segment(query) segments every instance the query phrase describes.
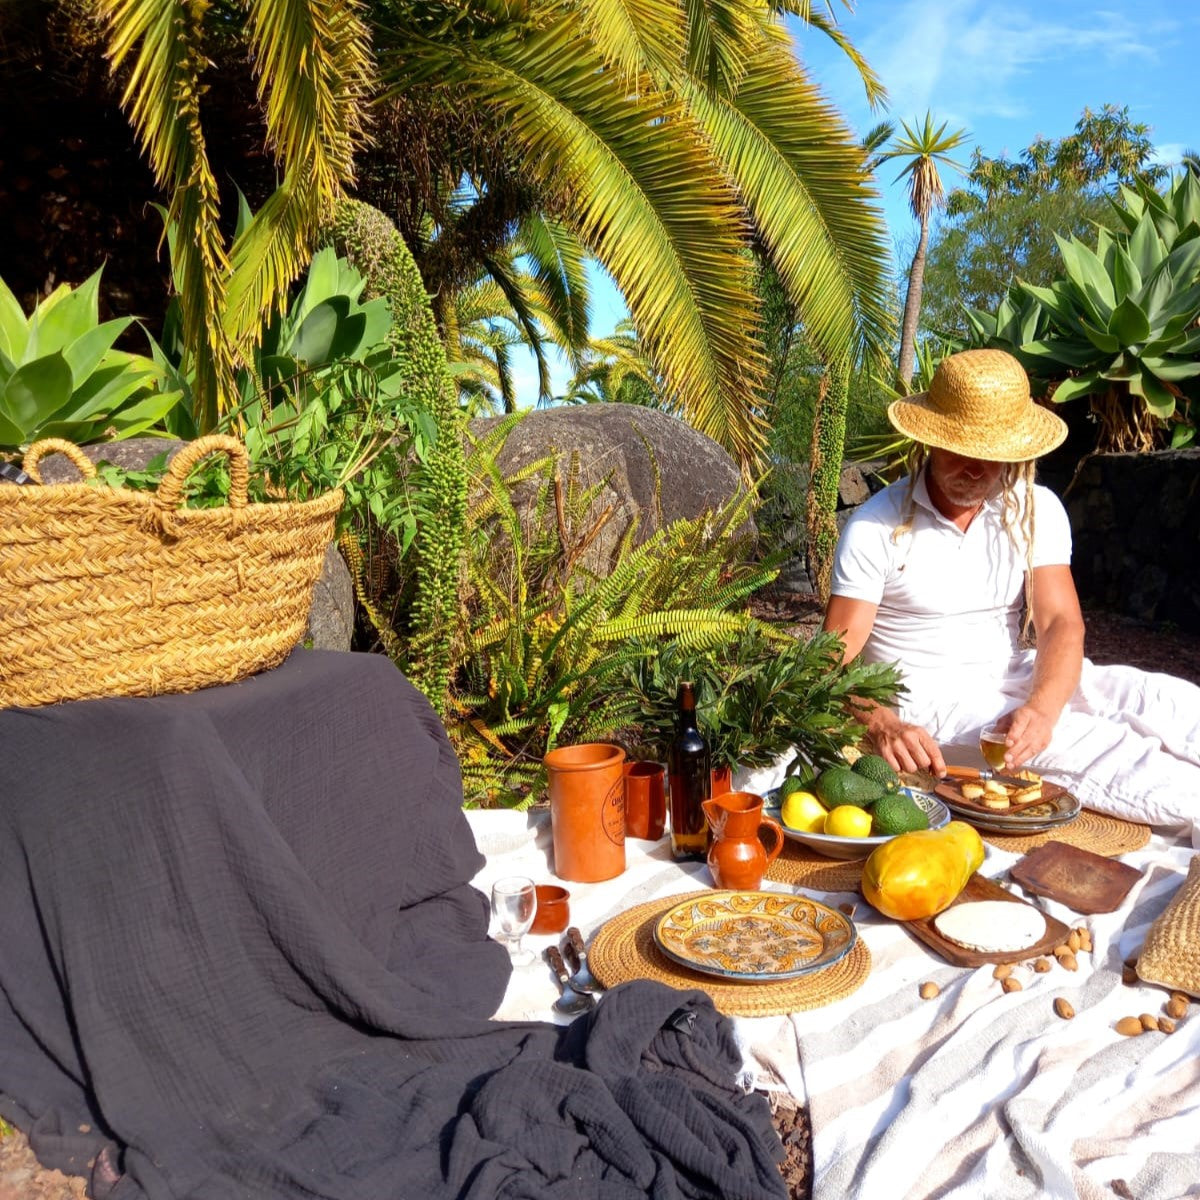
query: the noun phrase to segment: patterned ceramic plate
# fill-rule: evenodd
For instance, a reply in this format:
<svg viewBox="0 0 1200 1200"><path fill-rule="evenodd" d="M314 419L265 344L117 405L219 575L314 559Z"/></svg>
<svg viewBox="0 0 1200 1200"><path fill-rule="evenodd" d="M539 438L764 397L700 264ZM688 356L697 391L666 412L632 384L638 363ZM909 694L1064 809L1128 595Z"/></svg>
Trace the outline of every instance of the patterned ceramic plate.
<svg viewBox="0 0 1200 1200"><path fill-rule="evenodd" d="M808 898L769 892L712 892L688 899L669 910L657 923L654 933L656 944L672 960L703 973L743 981L779 981L817 972L839 961L854 946L857 935L852 921L840 912Z"/></svg>
<svg viewBox="0 0 1200 1200"><path fill-rule="evenodd" d="M956 817L978 828L997 833L1022 834L1048 831L1070 822L1078 816L1081 806L1079 800L1069 793L1061 792L1051 800L1022 810L1013 814L1007 814L1002 810L990 813L982 813L979 809L955 803L952 799L944 798L946 804Z"/></svg>
<svg viewBox="0 0 1200 1200"><path fill-rule="evenodd" d="M865 859L876 847L890 840L892 835L879 835L856 838L804 832L791 828L782 822L777 789L773 789L765 795L764 814L779 820L787 837L826 856L843 860ZM929 817L929 829L940 829L952 819L948 806L935 796L908 788L903 788Z"/></svg>

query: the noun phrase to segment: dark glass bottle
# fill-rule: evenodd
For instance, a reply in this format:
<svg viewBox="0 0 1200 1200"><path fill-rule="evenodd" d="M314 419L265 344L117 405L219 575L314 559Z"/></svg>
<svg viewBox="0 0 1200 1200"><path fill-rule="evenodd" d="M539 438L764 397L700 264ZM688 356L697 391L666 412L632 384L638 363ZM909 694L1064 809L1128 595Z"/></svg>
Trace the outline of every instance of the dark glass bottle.
<svg viewBox="0 0 1200 1200"><path fill-rule="evenodd" d="M709 830L701 803L710 797L711 788L710 748L697 726L695 692L692 682L680 682L677 695L677 721L676 732L668 751L668 764L671 852L674 859L705 859L709 845Z"/></svg>

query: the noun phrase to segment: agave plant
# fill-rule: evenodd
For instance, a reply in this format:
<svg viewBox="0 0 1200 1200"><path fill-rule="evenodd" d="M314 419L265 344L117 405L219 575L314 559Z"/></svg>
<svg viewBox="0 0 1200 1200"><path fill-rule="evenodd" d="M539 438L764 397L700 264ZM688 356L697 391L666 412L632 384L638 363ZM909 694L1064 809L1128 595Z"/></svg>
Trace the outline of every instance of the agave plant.
<svg viewBox="0 0 1200 1200"><path fill-rule="evenodd" d="M100 323L98 302L101 273L100 269L76 289L64 283L37 304L28 319L10 289L0 279L0 449L16 450L39 438L62 437L80 444L131 437L157 426L182 397L179 391L163 391L164 373L150 358L114 349L114 344L134 319L127 317Z"/></svg>
<svg viewBox="0 0 1200 1200"><path fill-rule="evenodd" d="M1169 249L1173 249L1181 243L1200 236L1200 178L1191 171L1184 171L1174 179L1165 193L1159 193L1146 183L1141 183L1134 189L1122 184L1120 191L1120 201L1113 200L1114 213L1132 236L1144 215L1149 215L1162 241Z"/></svg>
<svg viewBox="0 0 1200 1200"><path fill-rule="evenodd" d="M1181 427L1172 438L1175 445L1190 440L1192 429L1185 416L1189 397L1184 384L1200 374L1200 329L1194 328L1200 316L1200 238L1185 240L1169 250L1147 210L1126 241L1100 229L1095 251L1077 239L1058 239L1066 275L1049 287L1019 286L1047 312L1049 328L1042 338L1020 343L1022 357L1044 375L1071 373L1052 393L1056 404L1088 395L1101 422L1100 445L1103 449L1151 449L1159 433L1173 417Z"/></svg>

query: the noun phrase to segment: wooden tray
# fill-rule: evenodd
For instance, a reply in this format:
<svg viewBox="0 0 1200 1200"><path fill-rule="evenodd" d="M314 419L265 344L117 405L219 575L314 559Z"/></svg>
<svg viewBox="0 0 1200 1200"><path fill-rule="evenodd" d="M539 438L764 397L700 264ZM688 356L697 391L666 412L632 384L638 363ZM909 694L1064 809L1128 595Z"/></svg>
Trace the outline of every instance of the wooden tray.
<svg viewBox="0 0 1200 1200"><path fill-rule="evenodd" d="M939 781L934 788L935 794L960 806L983 815L1006 817L1052 801L1066 792L1066 788L1043 779L1041 796L1037 799L1015 804L1003 809L994 809L976 800L963 797L961 788L964 783L980 783L979 778L966 778L948 777Z"/></svg>
<svg viewBox="0 0 1200 1200"><path fill-rule="evenodd" d="M1083 914L1108 913L1117 909L1141 874L1136 868L1072 845L1052 840L1030 851L1009 870L1010 877L1028 891L1063 903L1076 912Z"/></svg>
<svg viewBox="0 0 1200 1200"><path fill-rule="evenodd" d="M908 931L953 965L972 967L993 963L1025 961L1052 952L1053 948L1065 942L1069 933L1068 925L1042 912L1046 924L1046 935L1036 943L1021 950L988 952L970 949L948 940L939 933L934 924L935 917L903 923ZM964 902L994 900L1010 902L1035 907L987 878L976 874L971 877L963 891L950 907Z"/></svg>

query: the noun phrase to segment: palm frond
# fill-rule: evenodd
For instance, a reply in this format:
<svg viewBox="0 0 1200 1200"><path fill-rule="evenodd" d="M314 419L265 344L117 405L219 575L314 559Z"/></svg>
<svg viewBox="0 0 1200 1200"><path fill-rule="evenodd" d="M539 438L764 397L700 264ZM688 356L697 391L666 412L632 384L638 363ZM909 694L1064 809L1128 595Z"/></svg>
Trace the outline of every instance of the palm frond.
<svg viewBox="0 0 1200 1200"><path fill-rule="evenodd" d="M720 159L741 186L743 197L781 278L797 306L809 337L829 360L847 352L858 358L890 342L894 325L887 284L886 229L873 182L865 168L864 155L835 109L800 72L786 49L765 41L735 98L714 97L691 83L687 95Z"/></svg>
<svg viewBox="0 0 1200 1200"><path fill-rule="evenodd" d="M182 299L184 344L195 375L192 385L200 429L210 429L235 394L233 352L220 324L225 300L223 282L228 265L219 226L219 194L208 159L200 112L204 84L203 8L180 0L98 0L99 10L108 22L108 54L114 72L133 59L121 98L160 187L172 193L166 225L177 228L172 266Z"/></svg>
<svg viewBox="0 0 1200 1200"><path fill-rule="evenodd" d="M250 43L258 70L259 93L266 115L268 137L284 170L284 182L234 245L225 329L239 346L256 333L262 320L277 308L310 253L320 225L344 185L353 180L355 153L365 141L363 118L366 98L374 86L369 34L361 18L359 5L351 0L252 0L249 10Z"/></svg>
<svg viewBox="0 0 1200 1200"><path fill-rule="evenodd" d="M739 249L748 232L734 194L711 171L699 130L676 101L654 94L649 79L633 101L593 47L564 23L529 36L495 35L486 46L427 41L411 43L404 61L393 60L384 74L391 88L403 88L421 79L453 79L455 95L496 115L539 184L557 197L565 220L612 273L671 388L683 397L691 423L747 462L762 446L763 430L751 407L736 401L755 387L763 366L755 341L750 263Z"/></svg>

